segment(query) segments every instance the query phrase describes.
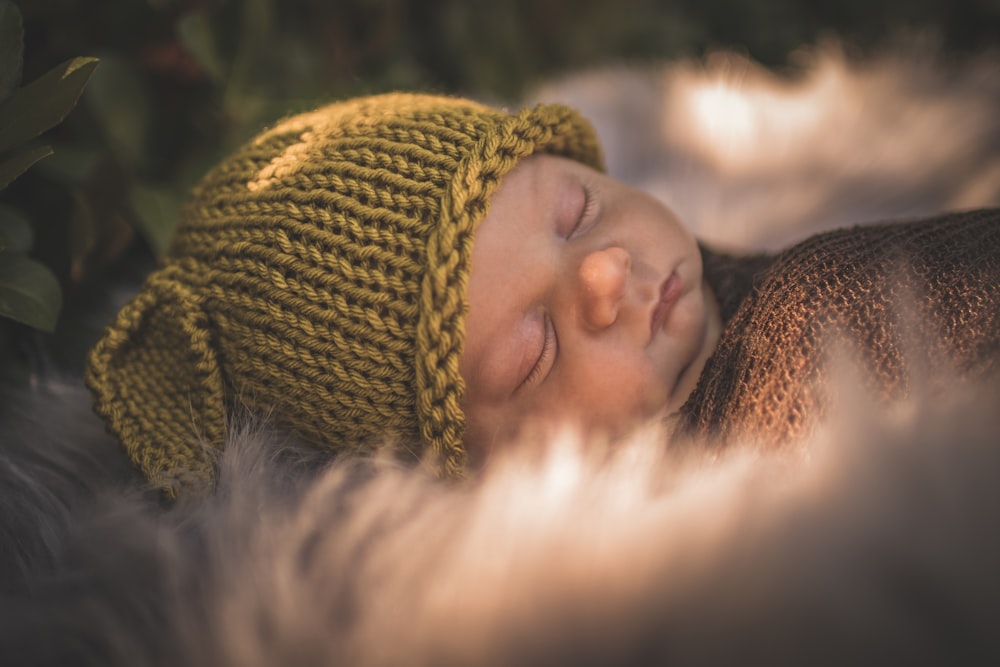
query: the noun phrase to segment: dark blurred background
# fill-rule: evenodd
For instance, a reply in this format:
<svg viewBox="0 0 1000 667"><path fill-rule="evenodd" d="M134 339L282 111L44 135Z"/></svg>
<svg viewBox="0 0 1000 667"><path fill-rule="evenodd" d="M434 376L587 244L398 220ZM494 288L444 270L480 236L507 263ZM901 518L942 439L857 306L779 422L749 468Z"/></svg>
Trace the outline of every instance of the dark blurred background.
<svg viewBox="0 0 1000 667"><path fill-rule="evenodd" d="M415 89L464 94L496 102L514 102L531 85L558 74L609 63L646 65L686 57L699 58L716 49L734 49L766 65L781 68L795 49L830 36L846 41L859 56L903 31L929 32L939 37L946 53L959 55L1000 47L1000 0L839 0L832 2L765 0L13 0L23 19L23 82L28 83L62 61L78 56L97 56L101 61L72 114L43 137L54 151L0 193L3 215L14 216L34 230L29 256L49 269L60 286L62 299L54 334L0 316L0 366L27 380L47 366L76 373L107 312L108 286L142 275L166 242L186 190L217 158L276 117L334 99L395 89ZM30 279L19 287L34 299ZM5 285L0 276L0 307Z"/></svg>

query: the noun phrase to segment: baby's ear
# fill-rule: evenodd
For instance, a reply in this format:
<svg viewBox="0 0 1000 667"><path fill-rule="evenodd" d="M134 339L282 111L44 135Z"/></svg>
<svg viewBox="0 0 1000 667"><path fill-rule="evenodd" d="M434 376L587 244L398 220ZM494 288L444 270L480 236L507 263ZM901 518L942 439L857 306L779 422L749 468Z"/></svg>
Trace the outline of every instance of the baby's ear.
<svg viewBox="0 0 1000 667"><path fill-rule="evenodd" d="M173 498L182 492L205 493L213 487L215 474L210 450L223 448L225 435L225 406L222 376L208 321L198 296L190 286L159 273L151 276L138 296L123 309L89 356L86 380L95 397L95 409L105 420L109 430L117 436L131 459L151 483Z"/></svg>

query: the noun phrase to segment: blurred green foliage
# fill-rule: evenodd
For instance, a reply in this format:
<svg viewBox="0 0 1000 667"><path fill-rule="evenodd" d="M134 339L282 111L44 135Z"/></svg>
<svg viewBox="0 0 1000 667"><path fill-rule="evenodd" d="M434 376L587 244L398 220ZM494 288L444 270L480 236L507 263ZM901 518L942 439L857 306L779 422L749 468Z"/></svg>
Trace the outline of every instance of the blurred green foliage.
<svg viewBox="0 0 1000 667"><path fill-rule="evenodd" d="M97 63L94 58L74 58L52 69L36 79L21 86L23 66L23 32L21 16L16 6L7 0L0 0L0 89L0 191L4 190L16 179L37 163L53 154L52 147L34 141L62 120L75 106ZM0 316L45 331L54 330L62 302L62 292L58 280L47 266L28 256L34 245L34 228L16 208L0 205Z"/></svg>
<svg viewBox="0 0 1000 667"><path fill-rule="evenodd" d="M646 63L702 54L714 48L735 48L768 65L783 65L789 52L824 35L836 35L862 48L875 45L900 28L933 28L951 51L971 51L995 45L1000 38L1000 0L840 0L831 3L785 0L14 0L23 17L23 68L0 70L0 100L21 81L35 81L57 64L83 55L100 59L78 108L22 156L21 166L52 153L0 193L0 231L7 246L0 271L49 295L62 291L68 304L57 323L55 309L43 314L44 329L58 323L56 335L81 340L82 349L94 335L73 311L86 309L98 279L130 257L152 258L166 246L186 191L215 160L276 117L334 99L394 89L417 89L467 94L494 101L515 100L529 84L556 73L611 62ZM23 354L22 338L38 340L34 329L0 319L0 367ZM0 62L22 48L17 32L0 27ZM72 353L70 366L82 364L82 354Z"/></svg>

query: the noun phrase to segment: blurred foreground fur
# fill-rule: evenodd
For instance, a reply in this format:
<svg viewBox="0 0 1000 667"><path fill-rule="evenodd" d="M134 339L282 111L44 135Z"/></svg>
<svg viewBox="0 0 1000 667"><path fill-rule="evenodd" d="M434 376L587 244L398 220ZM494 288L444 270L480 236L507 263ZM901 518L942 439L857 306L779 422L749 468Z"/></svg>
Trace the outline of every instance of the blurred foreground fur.
<svg viewBox="0 0 1000 667"><path fill-rule="evenodd" d="M76 381L40 381L34 394L0 392L0 656L5 664L183 665L712 664L995 664L1000 658L1000 575L1000 378L946 387L915 382L915 396L889 411L874 411L859 397L794 452L765 453L751 446L720 452L660 448L661 434L646 431L608 457L599 447L584 455L574 434L533 442L496 461L481 481L449 487L381 460L329 463L308 447L269 434L259 420L240 419L223 458L220 490L204 503L161 508L143 490L90 408L90 398ZM815 53L814 67L796 83L781 83L739 59L739 93L689 64L650 73L597 72L564 84L605 136L612 172L664 194L701 235L752 248L792 240L829 225L993 203L1000 197L1000 70L983 59L956 71L906 52L858 66L828 50ZM716 90L755 122L706 130L674 124L681 110L700 105L710 119L714 102L699 103L699 90ZM612 94L597 109L585 81L597 82ZM801 114L801 122L773 121L771 114ZM818 125L811 122L804 108L822 111Z"/></svg>
<svg viewBox="0 0 1000 667"><path fill-rule="evenodd" d="M108 493L69 510L77 516L52 528L63 534L54 559L29 580L30 594L11 594L1 604L0 642L7 664L246 665L859 664L995 664L1000 657L1000 580L995 571L1000 558L1000 382L912 400L883 415L852 409L794 453L764 453L752 448L670 454L655 433L644 433L606 459L581 454L570 434L549 442L545 455L531 445L498 461L481 481L458 488L378 460L318 466L313 453L250 428L235 434L223 457L221 492L203 504L157 511L134 494ZM10 471L26 448L43 446L53 460L67 462L111 446L92 418L71 415L43 442L7 443L2 464L7 496L23 492ZM51 410L86 399L65 394L29 408L26 418L44 425ZM48 475L53 492L79 484L70 476ZM30 520L39 526L54 522L44 509Z"/></svg>

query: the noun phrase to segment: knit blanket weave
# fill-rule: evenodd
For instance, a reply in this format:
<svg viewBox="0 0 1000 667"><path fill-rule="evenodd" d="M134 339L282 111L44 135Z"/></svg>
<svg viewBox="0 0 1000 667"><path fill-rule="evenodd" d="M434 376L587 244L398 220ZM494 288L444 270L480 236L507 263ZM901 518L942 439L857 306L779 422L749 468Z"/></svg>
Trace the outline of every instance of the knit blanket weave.
<svg viewBox="0 0 1000 667"><path fill-rule="evenodd" d="M708 360L698 384L680 412L679 432L718 443L740 440L780 446L805 436L828 409L832 377L846 375L845 361L854 363L860 395L887 403L910 396L915 388L910 380L918 371L922 385L938 377L943 387L964 377L981 376L996 368L1000 352L1000 209L979 209L920 220L865 225L817 235L776 254L738 257L702 246L706 279L717 295L724 327L717 349Z"/></svg>

